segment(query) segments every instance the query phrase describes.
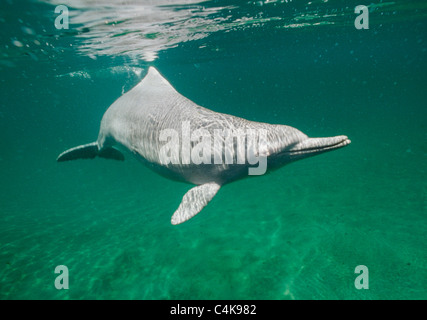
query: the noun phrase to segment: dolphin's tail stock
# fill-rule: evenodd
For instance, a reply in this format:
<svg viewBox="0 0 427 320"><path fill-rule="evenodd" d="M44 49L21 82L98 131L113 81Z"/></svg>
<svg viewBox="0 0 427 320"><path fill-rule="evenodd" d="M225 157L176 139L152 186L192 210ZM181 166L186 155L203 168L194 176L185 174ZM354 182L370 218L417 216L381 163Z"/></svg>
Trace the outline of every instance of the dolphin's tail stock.
<svg viewBox="0 0 427 320"><path fill-rule="evenodd" d="M122 153L118 150L113 147L108 147L99 149L97 142L93 142L88 144L78 146L67 150L62 153L58 156L57 161L60 162L79 159L92 159L98 156L99 157L123 161L124 157Z"/></svg>

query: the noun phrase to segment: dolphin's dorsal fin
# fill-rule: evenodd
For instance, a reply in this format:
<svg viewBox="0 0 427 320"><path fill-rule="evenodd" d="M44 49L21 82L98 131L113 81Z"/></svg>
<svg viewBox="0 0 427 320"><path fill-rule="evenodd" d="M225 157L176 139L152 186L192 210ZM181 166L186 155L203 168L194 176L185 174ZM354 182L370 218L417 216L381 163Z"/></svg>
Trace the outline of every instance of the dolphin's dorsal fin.
<svg viewBox="0 0 427 320"><path fill-rule="evenodd" d="M155 67L149 67L147 74L145 77L147 80L152 81L161 81L165 83L169 84L169 83L159 72Z"/></svg>
<svg viewBox="0 0 427 320"><path fill-rule="evenodd" d="M142 88L149 91L157 89L157 90L161 90L172 89L175 93L176 91L173 87L159 72L155 67L149 67L147 74L145 76L135 88L130 91L134 91L134 89L142 89Z"/></svg>
<svg viewBox="0 0 427 320"><path fill-rule="evenodd" d="M173 215L171 221L172 224L175 225L182 223L188 220L193 217L203 209L212 199L216 194L221 187L219 184L212 182L201 185L195 187L189 190L184 196L178 208Z"/></svg>

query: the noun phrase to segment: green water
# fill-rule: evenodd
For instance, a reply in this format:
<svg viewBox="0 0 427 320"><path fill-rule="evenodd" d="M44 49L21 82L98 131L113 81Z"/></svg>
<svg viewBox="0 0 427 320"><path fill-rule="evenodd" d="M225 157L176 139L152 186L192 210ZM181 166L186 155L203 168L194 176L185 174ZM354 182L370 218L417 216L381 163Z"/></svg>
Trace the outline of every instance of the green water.
<svg viewBox="0 0 427 320"><path fill-rule="evenodd" d="M425 1L372 2L368 31L354 28L356 1L253 1L212 1L182 5L162 1L162 8L135 1L140 11L108 6L83 8L69 2L7 1L0 4L0 205L0 299L427 299L426 199L427 9ZM353 142L346 148L297 162L265 176L252 177L224 186L202 212L184 224L172 227L170 219L190 185L164 179L128 156L124 163L101 159L56 163L56 156L67 148L96 140L101 117L110 104L140 81L149 66L155 66L182 95L210 109L258 121L291 125L313 137L347 135ZM62 2L70 7L70 29L55 30L55 6ZM54 269L60 264L69 268L69 290L56 290ZM369 289L355 289L355 269L360 264L369 269Z"/></svg>

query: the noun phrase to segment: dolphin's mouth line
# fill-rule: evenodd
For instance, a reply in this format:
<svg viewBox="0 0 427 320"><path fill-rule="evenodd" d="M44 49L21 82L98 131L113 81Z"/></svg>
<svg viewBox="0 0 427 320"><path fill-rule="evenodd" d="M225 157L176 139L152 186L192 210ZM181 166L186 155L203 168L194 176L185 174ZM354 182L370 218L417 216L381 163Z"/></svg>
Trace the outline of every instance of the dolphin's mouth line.
<svg viewBox="0 0 427 320"><path fill-rule="evenodd" d="M297 155L323 152L340 148L346 146L352 142L345 136L343 136L342 139L337 140L333 139L336 141L328 141L329 139L328 138L312 139L313 143L306 147L302 147L294 149L287 150L283 153L286 153L290 155ZM323 144L319 144L320 141ZM321 140L325 139L325 141Z"/></svg>

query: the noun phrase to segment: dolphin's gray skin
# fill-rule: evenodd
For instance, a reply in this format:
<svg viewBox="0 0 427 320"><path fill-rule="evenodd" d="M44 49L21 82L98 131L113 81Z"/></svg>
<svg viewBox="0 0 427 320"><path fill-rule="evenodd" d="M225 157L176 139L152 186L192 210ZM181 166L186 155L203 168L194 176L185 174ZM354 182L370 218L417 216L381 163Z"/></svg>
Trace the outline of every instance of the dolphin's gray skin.
<svg viewBox="0 0 427 320"><path fill-rule="evenodd" d="M199 164L185 162L179 157L173 162L166 163L161 151L167 140L161 137L161 132L167 129L183 134L183 123L188 123L191 132L201 128L213 136L216 130L266 130L266 145L263 152L266 157L269 170L280 167L288 163L348 145L351 141L345 136L322 138L310 138L300 131L289 126L263 123L250 121L230 115L215 112L199 106L181 95L159 73L154 67L150 67L146 76L140 83L113 103L103 116L97 141L70 149L59 155L57 162L85 158L101 157L119 160L124 160L122 153L116 148L128 150L152 169L169 178L188 182L196 185L185 194L180 205L172 217L171 224L178 224L188 220L202 210L215 195L222 185L247 176L249 167L255 167L246 161L240 164L235 162L231 164L214 162L210 164L206 162ZM246 139L246 149L250 149L261 158L261 141L258 147L253 145L249 146ZM233 150L219 150L223 157L227 151L237 156L236 144L232 144ZM182 148L182 139L176 143ZM212 157L216 150L214 146Z"/></svg>

